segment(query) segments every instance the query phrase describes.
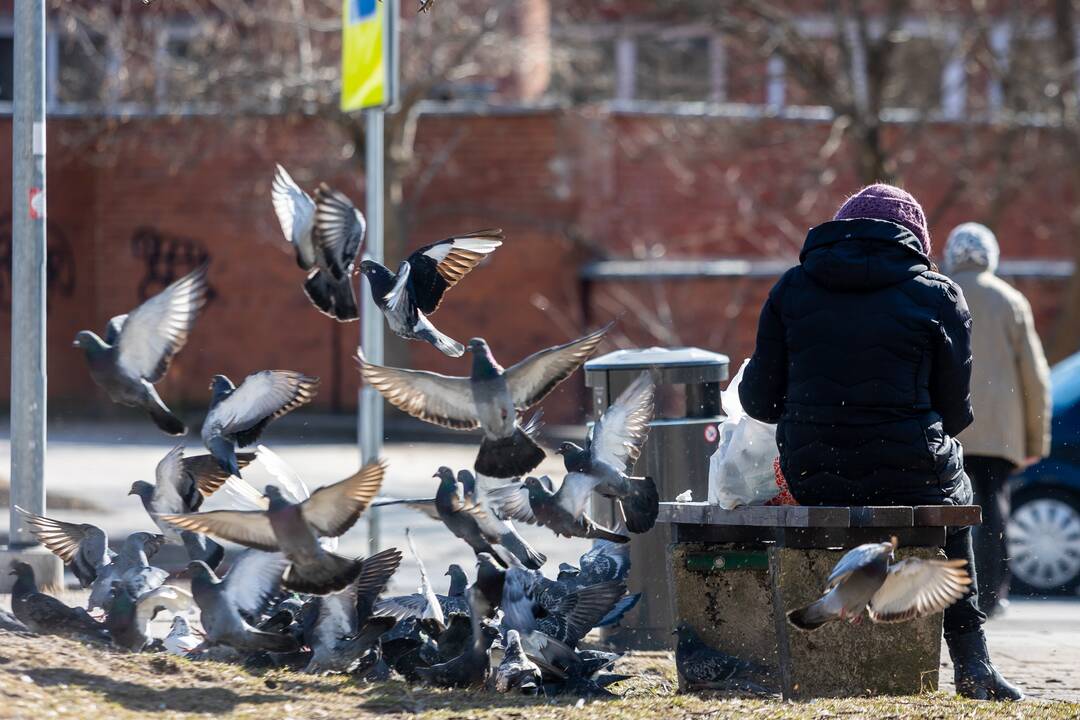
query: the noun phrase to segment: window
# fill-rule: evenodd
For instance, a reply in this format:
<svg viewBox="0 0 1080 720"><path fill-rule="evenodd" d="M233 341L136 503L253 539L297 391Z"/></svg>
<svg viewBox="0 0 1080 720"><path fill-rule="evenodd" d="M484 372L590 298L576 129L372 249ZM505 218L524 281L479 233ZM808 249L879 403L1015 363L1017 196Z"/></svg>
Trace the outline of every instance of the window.
<svg viewBox="0 0 1080 720"><path fill-rule="evenodd" d="M641 35L637 41L635 76L635 97L648 100L679 101L706 101L712 96L711 61L709 38L704 36L667 39Z"/></svg>
<svg viewBox="0 0 1080 720"><path fill-rule="evenodd" d="M105 100L105 88L108 72L110 51L107 37L96 33L90 33L82 29L77 29L72 32L62 32L58 37L55 99L60 103L83 104L100 103Z"/></svg>
<svg viewBox="0 0 1080 720"><path fill-rule="evenodd" d="M0 35L0 102L13 102L14 93L13 86L14 72L13 66L14 62L14 42L12 34Z"/></svg>
<svg viewBox="0 0 1080 720"><path fill-rule="evenodd" d="M892 46L887 49L889 55L888 64L881 87L881 108L908 108L924 111L942 108L943 96L942 85L946 62L945 48L942 41L933 37L917 36L904 32L896 32L886 41Z"/></svg>
<svg viewBox="0 0 1080 720"><path fill-rule="evenodd" d="M558 38L552 48L552 71L551 90L555 97L577 104L582 103L610 100L615 97L615 38L610 36L597 38L571 37Z"/></svg>
<svg viewBox="0 0 1080 720"><path fill-rule="evenodd" d="M1056 107L1063 69L1056 55L1056 46L1050 38L1027 35L1013 36L1008 51L1008 67L1005 71L1002 90L1004 105L1010 110L1020 112L1042 112L1051 111Z"/></svg>

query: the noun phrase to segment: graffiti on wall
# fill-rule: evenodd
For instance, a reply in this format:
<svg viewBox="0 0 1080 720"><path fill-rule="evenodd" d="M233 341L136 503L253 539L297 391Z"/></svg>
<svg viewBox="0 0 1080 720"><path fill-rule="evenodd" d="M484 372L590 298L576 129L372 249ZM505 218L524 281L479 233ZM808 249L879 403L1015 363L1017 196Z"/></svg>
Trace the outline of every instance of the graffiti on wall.
<svg viewBox="0 0 1080 720"><path fill-rule="evenodd" d="M138 285L138 293L140 301L144 301L209 259L211 255L204 245L196 239L164 233L154 228L144 226L136 229L131 240L132 254L143 261L145 265L145 271ZM217 297L213 286L208 286L207 303L212 302Z"/></svg>
<svg viewBox="0 0 1080 720"><path fill-rule="evenodd" d="M74 250L66 233L56 222L48 221L46 228L46 275L48 300L58 297L69 298L74 295L76 284L76 264ZM13 256L12 215L10 211L0 213L0 308L10 310L12 289L11 283Z"/></svg>

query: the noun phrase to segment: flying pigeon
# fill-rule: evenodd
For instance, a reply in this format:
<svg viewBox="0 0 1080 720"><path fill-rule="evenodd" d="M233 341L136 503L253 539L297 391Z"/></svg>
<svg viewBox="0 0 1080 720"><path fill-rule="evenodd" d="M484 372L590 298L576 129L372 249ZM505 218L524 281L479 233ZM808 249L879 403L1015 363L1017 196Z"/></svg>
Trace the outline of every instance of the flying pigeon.
<svg viewBox="0 0 1080 720"><path fill-rule="evenodd" d="M108 634L103 625L93 620L85 610L68 606L56 598L38 591L32 566L24 562L17 561L12 564L10 574L17 577L12 588L12 610L15 617L31 631L38 634L84 635L106 640Z"/></svg>
<svg viewBox="0 0 1080 720"><path fill-rule="evenodd" d="M489 254L502 244L502 230L490 229L453 237L418 249L399 265L397 275L374 260L365 260L360 264L361 273L367 277L374 302L383 313L391 330L400 338L427 341L449 357L461 357L464 353L464 346L437 330L427 317L438 309L446 291L455 285Z"/></svg>
<svg viewBox="0 0 1080 720"><path fill-rule="evenodd" d="M553 607L545 607L538 596L545 579L538 571L531 571L516 567L507 569L501 608L504 612L503 627L517 629L524 637L538 631L573 648L586 636L626 593L626 585L621 581L611 581L574 590L563 595Z"/></svg>
<svg viewBox="0 0 1080 720"><path fill-rule="evenodd" d="M395 626L395 619L388 617L370 617L377 600L401 562L402 554L394 547L364 559L360 573L356 580L340 592L312 599L314 620L311 628L305 630L306 644L312 649L312 655L305 669L306 673L351 672L360 662L361 658L375 646L380 636Z"/></svg>
<svg viewBox="0 0 1080 720"><path fill-rule="evenodd" d="M532 524L537 524L547 527L557 535L606 540L619 543L629 542L629 537L597 524L586 512L585 508L596 482L596 478L580 473L569 473L555 492L553 482L546 476L539 478L529 476L521 483L512 483L490 490L489 497L502 516Z"/></svg>
<svg viewBox="0 0 1080 720"><path fill-rule="evenodd" d="M90 587L105 567L111 564L117 555L109 549L107 534L100 527L87 523L71 523L34 514L15 506L16 510L21 513L29 529L38 541L62 560L71 570L83 588Z"/></svg>
<svg viewBox="0 0 1080 720"><path fill-rule="evenodd" d="M287 500L275 485L265 486L270 509L249 511L223 510L190 514L160 516L162 520L183 529L207 534L252 548L269 552L282 551L290 562L284 572L284 587L294 591L321 595L341 590L354 581L363 568L363 561L344 557L325 550L319 543L319 537L337 537L352 527L379 491L385 472L385 462L377 461L366 465L349 478L318 489L307 499L297 504Z"/></svg>
<svg viewBox="0 0 1080 720"><path fill-rule="evenodd" d="M310 402L318 391L319 379L298 372L278 370L265 370L247 376L238 388L225 375L215 375L211 383L212 399L201 433L204 444L227 474L240 476L240 464L235 448L254 444L270 421Z"/></svg>
<svg viewBox="0 0 1080 720"><path fill-rule="evenodd" d="M155 466L156 485L140 480L133 483L129 492L139 497L144 508L169 542L186 545L191 560L204 560L214 569L224 556L224 548L208 539L201 539L196 535L185 537L173 526L159 520L158 516L162 514L179 514L197 512L204 500L222 486L229 477L212 455L206 455L184 458L184 449L181 444L172 450ZM255 453L242 453L237 456L238 467L244 467L255 458Z"/></svg>
<svg viewBox="0 0 1080 720"><path fill-rule="evenodd" d="M298 186L282 166L277 164L271 191L273 206L286 240L295 248L297 264L309 273L303 287L310 301L321 312L342 322L357 320L359 313L352 277L355 260L364 241L366 222L347 197L323 183L318 188L314 200Z"/></svg>
<svg viewBox="0 0 1080 720"><path fill-rule="evenodd" d="M173 619L169 632L162 642L167 652L183 657L187 657L202 644L202 639L193 632L185 618L177 614Z"/></svg>
<svg viewBox="0 0 1080 720"><path fill-rule="evenodd" d="M415 593L408 595L387 597L376 603L375 614L390 616L400 620L413 617L418 618L431 617L427 610L429 602L424 593ZM457 614L468 614L468 601L465 594L468 583L467 577L459 565L451 564L446 574L451 578L447 595L436 594L436 598L444 618Z"/></svg>
<svg viewBox="0 0 1080 720"><path fill-rule="evenodd" d="M204 263L127 314L113 317L108 324L104 341L92 331L83 330L76 335L73 345L83 349L93 381L106 391L113 402L146 410L160 429L170 435L183 435L188 431L183 422L172 413L157 394L154 385L164 377L174 355L182 349L187 340L196 316L205 303L207 290L206 275L208 266Z"/></svg>
<svg viewBox="0 0 1080 720"><path fill-rule="evenodd" d="M648 372L643 372L604 412L592 427L584 449L572 442L563 442L556 451L563 456L566 471L570 473L581 473L595 479L595 491L606 497L614 498L622 512L628 530L633 533L648 532L655 523L659 508L659 494L652 478L627 476L633 468L647 439L653 414L654 384Z"/></svg>
<svg viewBox="0 0 1080 720"><path fill-rule="evenodd" d="M517 630L511 629L506 633L503 659L495 671L495 690L500 693L507 693L518 689L522 694L531 695L537 694L542 689L542 677L539 667L528 658L522 649L520 635Z"/></svg>
<svg viewBox="0 0 1080 720"><path fill-rule="evenodd" d="M518 415L542 400L561 382L581 366L596 349L610 325L569 343L539 351L505 370L496 363L486 342L478 337L469 341L468 349L474 354L470 377L457 377L428 372L386 367L368 363L358 350L358 358L364 380L378 390L392 405L413 416L434 424L460 430L483 429L483 438L474 468L477 473L496 478L514 478L529 472L543 460L544 452L519 424Z"/></svg>
<svg viewBox="0 0 1080 720"><path fill-rule="evenodd" d="M628 545L604 540L598 540L579 558L579 568L566 563L560 564L557 580L572 588L596 584L610 580L622 580L627 577L630 567L630 554Z"/></svg>
<svg viewBox="0 0 1080 720"><path fill-rule="evenodd" d="M821 598L806 606L789 612L787 616L792 625L804 630L814 630L834 620L845 619L852 623L860 621L864 608L874 623L903 622L940 612L964 596L972 580L964 567L966 559L944 560L910 558L896 563L892 561L897 542L894 538L889 542L863 544L846 553L836 565L827 580L826 592Z"/></svg>
<svg viewBox="0 0 1080 720"><path fill-rule="evenodd" d="M140 652L149 644L148 625L160 611L167 610L175 613L187 610L192 600L191 596L178 588L167 586L162 586L145 593L137 599L130 593L123 581L118 580L113 583L113 593L104 623L114 644L134 652Z"/></svg>
<svg viewBox="0 0 1080 720"><path fill-rule="evenodd" d="M678 637L675 657L677 670L689 688L695 690L746 690L762 693L770 692L758 683L767 677L768 671L756 664L716 650L703 643L695 631L686 622L680 623L674 632Z"/></svg>
<svg viewBox="0 0 1080 720"><path fill-rule="evenodd" d="M298 641L290 635L269 633L256 629L244 618L258 618L274 596L280 591L282 575L290 563L282 554L247 550L238 556L227 575L222 580L202 561L194 561L189 564L192 594L201 612L201 623L205 632L205 646L225 645L242 652L252 651L295 652L299 647Z"/></svg>

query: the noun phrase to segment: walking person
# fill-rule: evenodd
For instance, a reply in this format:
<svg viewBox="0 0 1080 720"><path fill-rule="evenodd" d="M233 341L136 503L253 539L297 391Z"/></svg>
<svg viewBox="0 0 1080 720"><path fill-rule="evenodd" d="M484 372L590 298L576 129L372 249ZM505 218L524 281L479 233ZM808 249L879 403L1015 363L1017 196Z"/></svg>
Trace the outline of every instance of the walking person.
<svg viewBox="0 0 1080 720"><path fill-rule="evenodd" d="M971 318L961 290L954 282L932 270L930 237L921 205L908 193L892 185L876 184L862 189L842 205L833 219L809 230L798 265L786 272L771 290L760 316L756 347L738 392L749 416L776 425L781 469L797 502L808 505L876 505L969 504L973 497L957 435L973 421L969 400ZM944 635L952 656L957 692L975 699L1019 700L1024 696L992 666L982 628L986 618L979 608L975 583L967 595L944 612ZM971 576L976 576L970 528L950 529L944 550L949 559L966 558Z"/></svg>
<svg viewBox="0 0 1080 720"><path fill-rule="evenodd" d="M1033 323L1030 305L1020 292L995 275L1000 250L993 232L984 225L971 222L957 226L950 234L944 250L944 270L961 288L973 316L971 401L976 421L958 436L964 451L964 464L973 486L975 502L983 507L983 524L973 529L973 538L978 574L979 606L989 616L1007 603L1009 580L1006 527L1010 511L1008 477L1016 470L1046 457L1050 447L1050 396L1049 369Z"/></svg>

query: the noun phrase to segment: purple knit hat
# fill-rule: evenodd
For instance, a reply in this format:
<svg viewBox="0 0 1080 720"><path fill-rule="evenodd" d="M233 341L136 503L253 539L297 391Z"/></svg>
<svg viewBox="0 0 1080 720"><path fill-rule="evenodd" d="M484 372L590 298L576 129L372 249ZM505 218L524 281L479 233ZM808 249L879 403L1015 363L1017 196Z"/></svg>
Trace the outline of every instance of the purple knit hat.
<svg viewBox="0 0 1080 720"><path fill-rule="evenodd" d="M834 219L839 220L863 218L884 220L899 224L910 230L920 241L925 254L929 257L931 250L931 243L923 209L917 200L909 193L897 187L879 182L865 187L847 199L835 214Z"/></svg>

